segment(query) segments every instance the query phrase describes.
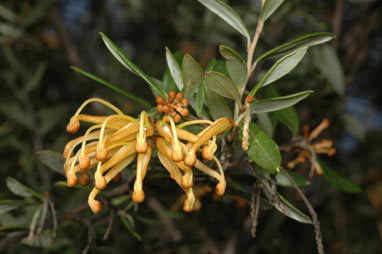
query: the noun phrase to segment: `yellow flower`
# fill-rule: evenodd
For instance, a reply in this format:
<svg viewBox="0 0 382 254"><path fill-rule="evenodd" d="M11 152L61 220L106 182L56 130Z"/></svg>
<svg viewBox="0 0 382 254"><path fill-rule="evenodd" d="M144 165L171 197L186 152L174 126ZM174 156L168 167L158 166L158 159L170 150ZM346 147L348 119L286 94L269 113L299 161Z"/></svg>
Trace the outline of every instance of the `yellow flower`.
<svg viewBox="0 0 382 254"><path fill-rule="evenodd" d="M235 123L229 118L220 118L214 122L202 119L184 122L176 125L182 117L188 117L188 101L184 99L181 93L170 92L167 103L162 96L157 98L157 110L164 113L163 118L154 122L143 110L138 119L126 115L113 105L101 99L93 98L84 102L71 119L66 130L71 133L77 132L80 127L80 121L94 124L86 130L84 135L74 139L67 143L63 155L66 160L65 165L65 172L68 186L73 187L78 183L86 186L90 181L89 172L94 168L94 187L89 196L88 203L94 213L100 212L102 208L101 203L95 199L98 193L107 187L108 183L114 179L120 178L120 172L137 158L136 175L132 197L133 201L139 203L144 201L143 181L146 174L153 149L158 148L158 159L185 193L186 197L183 206L184 211L193 211L195 202L195 196L193 192L193 167L216 179L218 183L215 189L217 194L223 195L226 187L224 173L219 161L214 155L217 149L216 136L230 129ZM109 116L96 116L81 114L85 106L93 102L102 103L116 113ZM197 151L202 152L203 159L214 160L219 170L219 173L198 160L196 155ZM209 125L196 135L183 129L184 127L197 124Z"/></svg>

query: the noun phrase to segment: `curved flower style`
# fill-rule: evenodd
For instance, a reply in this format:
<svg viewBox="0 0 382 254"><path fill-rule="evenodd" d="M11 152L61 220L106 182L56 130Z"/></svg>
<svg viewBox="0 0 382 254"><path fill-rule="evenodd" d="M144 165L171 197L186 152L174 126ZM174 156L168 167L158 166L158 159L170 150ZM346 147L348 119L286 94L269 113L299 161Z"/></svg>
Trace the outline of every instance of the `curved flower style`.
<svg viewBox="0 0 382 254"><path fill-rule="evenodd" d="M82 185L88 185L90 181L89 171L94 170L94 187L89 196L88 201L90 207L94 213L99 213L103 205L95 199L98 193L105 188L110 181L121 179L120 172L137 158L136 169L136 175L132 197L133 201L139 203L144 201L145 195L142 187L153 149L158 148L158 159L186 194L186 199L183 204L183 211L194 211L195 197L193 190L193 167L209 175L218 181L215 190L217 194L223 195L226 187L224 173L219 161L214 155L217 148L216 141L216 136L230 129L236 123L228 118L220 118L214 122L207 120L201 120L186 121L178 125L174 124L189 114L187 108L188 101L183 99L183 94L170 91L167 103L162 96L157 98L157 110L164 113L163 118L154 122L144 110L137 119L126 115L113 105L101 99L95 98L89 99L83 103L71 119L66 130L71 133L77 132L80 127L80 121L94 124L87 129L84 135L67 142L63 155L66 160L64 168L68 186L73 187L78 183ZM102 103L116 113L109 116L96 116L81 114L85 106L93 102ZM197 151L202 151L202 157L207 160L214 160L219 169L219 173L199 160L196 155ZM208 125L201 132L196 135L183 129L184 127L196 124Z"/></svg>

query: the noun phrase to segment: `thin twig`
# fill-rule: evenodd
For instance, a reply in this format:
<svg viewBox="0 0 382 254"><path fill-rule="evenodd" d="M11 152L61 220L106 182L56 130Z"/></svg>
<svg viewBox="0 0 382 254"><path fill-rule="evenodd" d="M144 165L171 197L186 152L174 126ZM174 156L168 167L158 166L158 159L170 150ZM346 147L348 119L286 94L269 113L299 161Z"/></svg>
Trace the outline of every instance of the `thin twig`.
<svg viewBox="0 0 382 254"><path fill-rule="evenodd" d="M51 211L52 221L53 225L52 230L52 241L55 240L56 236L57 226L57 218L54 206L54 203L52 201L48 201L50 202L48 203Z"/></svg>
<svg viewBox="0 0 382 254"><path fill-rule="evenodd" d="M292 177L281 167L280 166L280 171L285 175L286 175L288 179L296 190L304 202L310 213L312 217L313 223L315 230L316 241L317 245L317 249L319 254L324 254L324 250L323 246L322 237L320 226L317 215L314 210L312 206L302 191L298 186Z"/></svg>
<svg viewBox="0 0 382 254"><path fill-rule="evenodd" d="M254 185L254 189L252 194L251 205L251 211L250 215L252 220L251 233L251 237L254 239L256 236L256 232L258 221L259 210L260 194L260 188L258 183L256 182Z"/></svg>
<svg viewBox="0 0 382 254"><path fill-rule="evenodd" d="M87 254L91 246L92 241L93 237L93 229L91 224L89 220L86 220L86 223L88 227L88 235L87 242L85 247L81 253L83 254Z"/></svg>
<svg viewBox="0 0 382 254"><path fill-rule="evenodd" d="M104 235L102 240L105 241L107 240L111 232L114 219L115 215L115 213L114 209L111 209L111 212L109 216L107 229Z"/></svg>

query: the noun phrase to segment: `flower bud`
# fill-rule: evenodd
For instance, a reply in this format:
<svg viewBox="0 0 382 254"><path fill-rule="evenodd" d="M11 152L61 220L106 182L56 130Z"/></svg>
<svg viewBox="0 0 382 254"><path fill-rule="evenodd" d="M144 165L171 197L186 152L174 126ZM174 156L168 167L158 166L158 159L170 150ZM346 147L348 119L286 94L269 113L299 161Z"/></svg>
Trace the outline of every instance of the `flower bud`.
<svg viewBox="0 0 382 254"><path fill-rule="evenodd" d="M156 96L156 103L159 104L163 104L165 101L163 97L162 96L158 96L157 98Z"/></svg>
<svg viewBox="0 0 382 254"><path fill-rule="evenodd" d="M75 173L73 172L69 172L67 178L67 185L70 187L75 187L77 184L77 177Z"/></svg>
<svg viewBox="0 0 382 254"><path fill-rule="evenodd" d="M101 144L97 147L96 158L98 161L102 161L106 159L108 154L107 150L104 144Z"/></svg>
<svg viewBox="0 0 382 254"><path fill-rule="evenodd" d="M215 192L216 194L221 196L224 195L226 187L226 184L225 179L224 181L220 181L216 186L215 188Z"/></svg>
<svg viewBox="0 0 382 254"><path fill-rule="evenodd" d="M79 184L82 186L87 186L89 184L90 180L90 178L88 174L86 173L80 173L79 180Z"/></svg>
<svg viewBox="0 0 382 254"><path fill-rule="evenodd" d="M73 117L70 121L66 128L67 132L72 133L72 134L77 132L80 126L79 120L75 117Z"/></svg>
<svg viewBox="0 0 382 254"><path fill-rule="evenodd" d="M144 201L145 197L144 191L142 190L136 191L138 190L134 190L133 192L132 199L135 203L142 203Z"/></svg>
<svg viewBox="0 0 382 254"><path fill-rule="evenodd" d="M79 165L80 169L85 170L89 168L90 166L90 160L85 153L81 153L79 157Z"/></svg>
<svg viewBox="0 0 382 254"><path fill-rule="evenodd" d="M90 207L93 212L93 213L97 214L102 210L102 206L101 202L100 202L97 200L89 200L88 203Z"/></svg>

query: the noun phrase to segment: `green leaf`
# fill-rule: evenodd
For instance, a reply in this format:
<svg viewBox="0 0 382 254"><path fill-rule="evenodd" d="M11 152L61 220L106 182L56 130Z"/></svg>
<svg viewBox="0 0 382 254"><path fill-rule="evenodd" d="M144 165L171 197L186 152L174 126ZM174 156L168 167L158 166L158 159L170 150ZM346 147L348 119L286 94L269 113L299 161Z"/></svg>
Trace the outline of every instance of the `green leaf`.
<svg viewBox="0 0 382 254"><path fill-rule="evenodd" d="M330 41L334 36L333 34L325 32L317 32L319 33L314 33L306 35L300 37L283 44L272 49L263 54L258 58L257 58L255 62L258 62L264 59L276 57L290 53L298 49L299 48L305 47L309 47L317 45Z"/></svg>
<svg viewBox="0 0 382 254"><path fill-rule="evenodd" d="M151 106L150 103L145 100L134 95L122 89L117 86L110 83L92 74L77 67L72 66L71 68L75 71L85 76L86 77L91 79L123 95L128 98L129 98L142 105L148 108L152 107Z"/></svg>
<svg viewBox="0 0 382 254"><path fill-rule="evenodd" d="M227 60L226 63L226 67L229 75L233 82L235 83L239 90L242 88L245 83L247 76L247 68L245 62L242 58L236 51L231 48L224 46L220 45L222 46L219 46L219 50L222 56Z"/></svg>
<svg viewBox="0 0 382 254"><path fill-rule="evenodd" d="M135 231L134 219L129 215L123 212L119 212L119 214L120 218L123 223L123 224L126 228L134 237L140 241L142 241L142 237Z"/></svg>
<svg viewBox="0 0 382 254"><path fill-rule="evenodd" d="M300 128L300 124L299 117L296 111L293 107L289 107L284 109L272 112L270 116L279 121L289 129L295 137L298 133ZM280 95L275 86L276 85L271 85L266 87L265 92L266 90L266 96L269 97L279 97Z"/></svg>
<svg viewBox="0 0 382 254"><path fill-rule="evenodd" d="M144 80L156 91L162 96L166 98L167 98L167 95L165 91L156 83L154 81L151 77L146 74L137 66L130 60L125 56L115 43L110 40L105 34L101 33L100 33L105 44L109 50L118 61L125 67L132 72L136 74L142 78Z"/></svg>
<svg viewBox="0 0 382 254"><path fill-rule="evenodd" d="M28 81L23 88L23 93L26 95L34 89L39 85L42 78L45 72L46 68L46 63L42 62L40 62L36 69L35 73L34 74Z"/></svg>
<svg viewBox="0 0 382 254"><path fill-rule="evenodd" d="M279 193L277 193L278 196L282 202L280 206L276 206L276 210L277 209L282 213L287 216L293 219L302 223L311 224L312 224L310 217L305 214L298 209L286 199Z"/></svg>
<svg viewBox="0 0 382 254"><path fill-rule="evenodd" d="M232 119L232 113L225 99L221 96L210 89L204 84L206 101L209 112L213 119L215 120L222 117L228 117Z"/></svg>
<svg viewBox="0 0 382 254"><path fill-rule="evenodd" d="M163 77L162 82L162 86L164 90L168 93L170 91L178 91L178 88L173 79L171 75L170 71L168 67L166 67Z"/></svg>
<svg viewBox="0 0 382 254"><path fill-rule="evenodd" d="M293 179L299 187L304 186L310 184L310 181L308 180L303 176L299 174L294 172L287 169L284 169ZM276 178L277 184L286 187L294 187L287 177L283 172L279 172L276 176Z"/></svg>
<svg viewBox="0 0 382 254"><path fill-rule="evenodd" d="M79 189L90 191L91 191L91 187L89 186L82 186L78 184L77 185L73 187L69 187L66 181L57 181L56 183L55 181L55 186L64 187L72 189L74 188Z"/></svg>
<svg viewBox="0 0 382 254"><path fill-rule="evenodd" d="M304 186L310 184L310 182L303 176L292 171L285 169L284 169L294 180L299 187ZM287 177L283 172L278 172L276 176L275 175L277 185L279 185L285 187L294 187ZM263 172L261 172L261 169L257 167L255 167L254 170L256 170L259 174L263 174L266 179L270 181L271 179L271 172L267 171L268 170L263 170Z"/></svg>
<svg viewBox="0 0 382 254"><path fill-rule="evenodd" d="M171 51L166 47L166 59L168 67L170 71L172 77L174 81L177 86L178 90L181 91L183 89L184 85L183 81L181 68L179 66Z"/></svg>
<svg viewBox="0 0 382 254"><path fill-rule="evenodd" d="M38 219L40 216L43 208L43 204L39 206L35 211L29 228L28 240L28 244L32 244L32 241L35 235L34 235L37 224Z"/></svg>
<svg viewBox="0 0 382 254"><path fill-rule="evenodd" d="M42 136L46 135L48 133L58 126L62 123L62 116L67 114L69 107L69 105L65 104L59 104L57 105L51 106L43 108L37 112L37 116L39 121L39 131Z"/></svg>
<svg viewBox="0 0 382 254"><path fill-rule="evenodd" d="M184 87L182 91L186 99L190 99L196 91L203 81L204 75L203 69L200 66L190 55L186 54L183 59L182 70L183 73Z"/></svg>
<svg viewBox="0 0 382 254"><path fill-rule="evenodd" d="M0 205L10 204L15 205L13 204L20 205L32 205L37 204L36 201L35 201L31 199L19 199L15 200L0 200Z"/></svg>
<svg viewBox="0 0 382 254"><path fill-rule="evenodd" d="M216 62L216 58L212 58L208 65L207 64L206 71L210 71L214 70L215 65L217 61Z"/></svg>
<svg viewBox="0 0 382 254"><path fill-rule="evenodd" d="M264 23L276 10L284 1L285 0L265 0L265 2L261 8L259 20Z"/></svg>
<svg viewBox="0 0 382 254"><path fill-rule="evenodd" d="M261 100L253 102L250 107L251 111L252 114L259 113L271 112L276 111L290 107L294 105L308 96L313 92L312 90L308 90L306 91L305 91L290 95L287 96L277 97L269 99Z"/></svg>
<svg viewBox="0 0 382 254"><path fill-rule="evenodd" d="M18 196L25 197L30 197L34 196L42 201L44 200L44 197L40 194L36 192L30 188L26 186L14 178L12 177L7 177L6 182L6 184L9 190L14 194Z"/></svg>
<svg viewBox="0 0 382 254"><path fill-rule="evenodd" d="M205 83L208 88L212 90L216 93L224 97L235 100L240 106L241 103L241 97L239 92L235 84L229 78L222 74L217 72L206 72L205 77Z"/></svg>
<svg viewBox="0 0 382 254"><path fill-rule="evenodd" d="M258 118L258 123L259 125L265 132L269 137L272 137L274 132L274 127L268 113L257 113L256 115Z"/></svg>
<svg viewBox="0 0 382 254"><path fill-rule="evenodd" d="M279 79L290 72L293 68L294 69L304 56L307 50L307 47L305 47L297 50L283 57L275 63L267 73L263 79L261 86L262 87L263 87Z"/></svg>
<svg viewBox="0 0 382 254"><path fill-rule="evenodd" d="M326 45L319 48L315 48L313 51L313 55L314 63L328 81L331 86L338 95L343 96L345 92L346 87L344 73L341 63L335 51L332 47Z"/></svg>
<svg viewBox="0 0 382 254"><path fill-rule="evenodd" d="M221 45L219 47L219 51L222 56L227 60L229 60L238 59L244 63L245 62L243 58L242 58L240 54L233 49L227 46Z"/></svg>
<svg viewBox="0 0 382 254"><path fill-rule="evenodd" d="M269 180L265 180L270 178L271 180L270 173L265 170L260 169L255 167L254 170L258 172L257 175L263 175L266 179L258 179L262 190L271 205L275 207L278 211L287 216L299 222L304 223L310 224L312 223L310 218L294 206L281 195Z"/></svg>
<svg viewBox="0 0 382 254"><path fill-rule="evenodd" d="M223 2L219 0L197 0L206 7L225 21L241 34L246 37L249 42L250 40L250 36L246 27L244 23L238 14L229 6Z"/></svg>
<svg viewBox="0 0 382 254"><path fill-rule="evenodd" d="M116 197L111 200L111 204L114 206L118 206L123 203L127 203L127 200L128 202L131 198L131 196L129 193L128 195L124 195Z"/></svg>
<svg viewBox="0 0 382 254"><path fill-rule="evenodd" d="M5 213L11 211L20 207L20 204L0 204L0 215Z"/></svg>
<svg viewBox="0 0 382 254"><path fill-rule="evenodd" d="M5 101L3 99L0 105L0 113L4 114L5 115L10 119L23 126L29 129L32 129L34 124L34 120L33 120L32 116L25 111L20 104L18 104L15 100L11 101Z"/></svg>
<svg viewBox="0 0 382 254"><path fill-rule="evenodd" d="M293 52L282 57L282 58L275 62L275 63L267 72L261 80L253 89L250 93L251 96L254 96L259 88L266 86L279 79L289 73L292 69L296 67L299 62L301 61L305 54L307 50L307 47L296 50L296 51Z"/></svg>
<svg viewBox="0 0 382 254"><path fill-rule="evenodd" d="M300 128L300 124L299 117L296 111L293 107L288 107L290 108L285 108L285 109L273 112L272 113L273 116L290 130L295 137L298 133Z"/></svg>
<svg viewBox="0 0 382 254"><path fill-rule="evenodd" d="M281 155L277 145L273 140L266 135L264 131L260 129L257 125L251 122L249 126L249 149L246 151L249 157L258 165L263 168L271 171L272 172L277 172L281 164ZM242 137L243 127L243 122L240 125L240 131L239 131L241 139L244 137Z"/></svg>
<svg viewBox="0 0 382 254"><path fill-rule="evenodd" d="M196 96L196 108L195 108L197 116L201 118L202 117L203 107L205 99L205 91L203 83L199 86Z"/></svg>
<svg viewBox="0 0 382 254"><path fill-rule="evenodd" d="M343 176L329 167L329 166L322 161L318 159L317 160L323 171L324 175L324 176L329 183L330 183L336 188L342 191L350 193L358 193L362 191L362 189L354 183Z"/></svg>
<svg viewBox="0 0 382 254"><path fill-rule="evenodd" d="M62 175L64 175L64 166L65 160L62 155L63 154L54 151L48 150L41 150L43 151L38 151L37 154L38 159L46 166L53 171Z"/></svg>

